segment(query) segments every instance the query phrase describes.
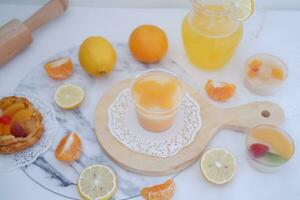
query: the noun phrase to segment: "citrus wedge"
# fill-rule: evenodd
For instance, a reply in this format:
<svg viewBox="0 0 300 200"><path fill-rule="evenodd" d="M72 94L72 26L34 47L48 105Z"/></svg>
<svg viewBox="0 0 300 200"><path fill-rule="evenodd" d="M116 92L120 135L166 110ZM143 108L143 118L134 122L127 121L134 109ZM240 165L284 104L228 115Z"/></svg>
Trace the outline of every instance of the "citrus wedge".
<svg viewBox="0 0 300 200"><path fill-rule="evenodd" d="M79 106L84 99L85 94L84 90L80 87L76 85L72 84L66 84L61 86L56 90L55 97L55 101L59 107L63 108L64 109L69 109L67 110L73 109Z"/></svg>
<svg viewBox="0 0 300 200"><path fill-rule="evenodd" d="M234 84L225 82L215 82L211 80L208 80L205 86L205 89L209 97L216 101L218 101L223 102L228 100L234 95L236 90L236 86Z"/></svg>
<svg viewBox="0 0 300 200"><path fill-rule="evenodd" d="M230 14L232 16L236 19L240 21L244 21L252 15L254 11L254 0L223 0L223 4L226 11L227 10Z"/></svg>
<svg viewBox="0 0 300 200"><path fill-rule="evenodd" d="M175 189L175 184L173 180L171 179L170 179L165 182L165 183L157 185L151 187L147 187L142 189L141 194L145 200L169 200L173 197Z"/></svg>
<svg viewBox="0 0 300 200"><path fill-rule="evenodd" d="M67 134L67 135L63 137L56 148L55 153L56 158L59 160L67 162L71 162L76 160L80 157L81 151L81 141L80 137L74 132L72 131Z"/></svg>
<svg viewBox="0 0 300 200"><path fill-rule="evenodd" d="M228 151L224 149L222 149L214 148L204 153L201 159L200 163L200 167L203 174L206 179L211 182L217 184L223 184L230 181L233 177L235 175L236 169L236 162L234 156Z"/></svg>
<svg viewBox="0 0 300 200"><path fill-rule="evenodd" d="M67 57L62 57L64 58L60 58L53 60L50 61L44 65L44 69L45 69L49 77L56 80L63 80L68 78L73 72L73 64L71 59Z"/></svg>
<svg viewBox="0 0 300 200"><path fill-rule="evenodd" d="M117 186L117 181L115 173L109 167L102 165L91 165L83 170L79 176L77 185L81 198L85 200L107 200L111 198L114 194L116 192Z"/></svg>

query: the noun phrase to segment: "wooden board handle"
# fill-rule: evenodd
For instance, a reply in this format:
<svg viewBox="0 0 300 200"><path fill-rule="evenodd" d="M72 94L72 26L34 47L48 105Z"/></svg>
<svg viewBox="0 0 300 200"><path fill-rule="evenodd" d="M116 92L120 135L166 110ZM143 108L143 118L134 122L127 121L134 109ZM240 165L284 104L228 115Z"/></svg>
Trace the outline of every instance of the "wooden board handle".
<svg viewBox="0 0 300 200"><path fill-rule="evenodd" d="M231 108L223 109L220 110L219 116L223 116L223 118L220 118L220 124L223 124L221 128L228 128L243 132L247 132L247 129L251 128L260 124L268 124L281 125L284 120L284 113L281 107L274 103L265 101L256 102Z"/></svg>
<svg viewBox="0 0 300 200"><path fill-rule="evenodd" d="M32 32L48 22L61 14L67 9L69 4L68 0L51 0L34 14L29 18L25 21L25 24L28 28Z"/></svg>

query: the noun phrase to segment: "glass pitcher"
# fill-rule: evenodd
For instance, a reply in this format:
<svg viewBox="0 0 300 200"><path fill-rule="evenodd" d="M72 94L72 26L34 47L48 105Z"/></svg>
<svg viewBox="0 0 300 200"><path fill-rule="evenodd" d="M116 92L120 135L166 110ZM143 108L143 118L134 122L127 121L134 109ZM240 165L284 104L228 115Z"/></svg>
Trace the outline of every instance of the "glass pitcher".
<svg viewBox="0 0 300 200"><path fill-rule="evenodd" d="M182 27L182 36L186 54L192 64L201 69L208 70L214 70L223 67L230 59L233 55L240 41L243 34L243 28L242 23L232 18L223 6L222 0L191 0L192 9L183 20Z"/></svg>

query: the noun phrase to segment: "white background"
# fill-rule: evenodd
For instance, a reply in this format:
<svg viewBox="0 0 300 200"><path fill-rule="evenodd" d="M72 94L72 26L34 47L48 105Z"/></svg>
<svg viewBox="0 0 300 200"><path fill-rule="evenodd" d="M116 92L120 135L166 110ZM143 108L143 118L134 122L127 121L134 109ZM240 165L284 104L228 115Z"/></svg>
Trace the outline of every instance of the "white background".
<svg viewBox="0 0 300 200"><path fill-rule="evenodd" d="M103 7L116 7L120 8L124 7L129 8L138 8L136 7L143 8L188 8L190 0L69 0L72 5L95 5ZM300 0L256 0L256 4L260 4L266 8L271 9L300 9ZM48 0L0 0L0 2L11 3L34 4L39 4Z"/></svg>

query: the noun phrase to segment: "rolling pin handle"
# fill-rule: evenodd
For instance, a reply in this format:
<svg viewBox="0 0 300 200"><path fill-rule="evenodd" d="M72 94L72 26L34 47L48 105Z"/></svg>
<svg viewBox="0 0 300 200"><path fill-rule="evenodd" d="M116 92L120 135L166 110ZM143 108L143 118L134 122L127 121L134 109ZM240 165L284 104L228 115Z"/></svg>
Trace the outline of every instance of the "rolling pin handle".
<svg viewBox="0 0 300 200"><path fill-rule="evenodd" d="M52 0L50 1L40 9L33 15L25 21L25 24L30 31L32 32L39 28L41 26L45 24L61 14L68 8L69 2L68 0Z"/></svg>

